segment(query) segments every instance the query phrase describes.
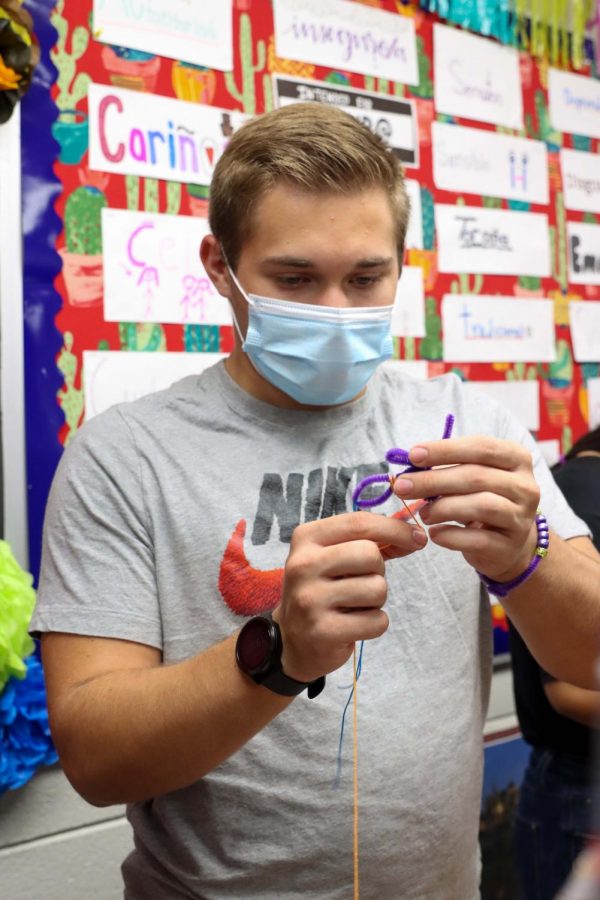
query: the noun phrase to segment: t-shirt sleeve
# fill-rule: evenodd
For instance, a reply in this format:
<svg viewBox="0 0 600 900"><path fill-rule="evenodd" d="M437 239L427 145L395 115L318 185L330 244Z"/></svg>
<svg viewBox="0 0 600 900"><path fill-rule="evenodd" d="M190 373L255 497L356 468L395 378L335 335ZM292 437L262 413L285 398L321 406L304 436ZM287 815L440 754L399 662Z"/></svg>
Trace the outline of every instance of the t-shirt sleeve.
<svg viewBox="0 0 600 900"><path fill-rule="evenodd" d="M501 437L518 442L532 453L533 471L541 493L539 505L541 510L547 519L550 527L557 535L566 540L580 536L592 536L587 524L573 512L556 483L549 468L536 443L527 429L516 420L509 411L503 408L499 408L501 417Z"/></svg>
<svg viewBox="0 0 600 900"><path fill-rule="evenodd" d="M162 633L154 565L153 545L147 522L139 458L131 430L119 409L114 408L87 423L75 437L64 453L53 482L45 516L41 572L36 607L30 628L34 637L49 631L129 640L162 648Z"/></svg>

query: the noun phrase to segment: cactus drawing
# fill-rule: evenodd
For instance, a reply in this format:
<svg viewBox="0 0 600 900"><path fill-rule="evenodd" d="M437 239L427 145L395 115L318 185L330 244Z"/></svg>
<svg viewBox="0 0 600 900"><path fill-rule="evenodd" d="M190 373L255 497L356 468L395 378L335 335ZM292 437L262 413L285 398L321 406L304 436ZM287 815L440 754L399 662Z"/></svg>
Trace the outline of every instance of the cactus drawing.
<svg viewBox="0 0 600 900"><path fill-rule="evenodd" d="M189 352L218 352L220 348L220 331L219 326L211 325L188 324L184 326L183 333L184 349Z"/></svg>
<svg viewBox="0 0 600 900"><path fill-rule="evenodd" d="M544 93L545 92L537 90L535 96L535 104L537 115L539 130L539 138L546 143L550 151L555 152L559 150L562 145L563 139L562 133L552 128L548 109Z"/></svg>
<svg viewBox="0 0 600 900"><path fill-rule="evenodd" d="M94 256L102 253L101 218L101 211L106 205L106 199L103 193L95 187L87 186L81 186L71 193L66 202L64 221L65 225L66 243L68 252L81 255Z"/></svg>
<svg viewBox="0 0 600 900"><path fill-rule="evenodd" d="M73 31L70 42L70 52L67 48L69 27L68 19L63 15L65 0L58 0L55 10L51 16L51 20L58 33L58 41L51 53L52 60L58 69L58 76L57 80L58 92L56 104L60 110L73 115L78 102L87 96L88 87L92 78L86 73L77 73L76 65L88 48L89 42L89 30L84 26L77 26Z"/></svg>
<svg viewBox="0 0 600 900"><path fill-rule="evenodd" d="M514 363L512 367L506 369L505 374L506 381L536 380L538 374L536 366L528 366L523 362L519 361L519 362Z"/></svg>
<svg viewBox="0 0 600 900"><path fill-rule="evenodd" d="M141 179L137 176L129 175L125 177L127 209L136 211L140 209L140 187L143 187L143 208L145 212L157 213L161 212L161 207L159 191L159 181L151 178ZM164 213L176 215L180 212L182 197L182 185L177 182L166 182L166 200Z"/></svg>
<svg viewBox="0 0 600 900"><path fill-rule="evenodd" d="M568 286L566 234L566 218L563 194L558 192L555 199L556 221L556 226L550 226L549 231L551 249L552 267L553 276L563 291L566 291Z"/></svg>
<svg viewBox="0 0 600 900"><path fill-rule="evenodd" d="M477 294L481 293L483 282L483 276L481 273L473 274L471 283L471 276L467 273L459 273L456 280L451 283L451 292L457 294Z"/></svg>
<svg viewBox="0 0 600 900"><path fill-rule="evenodd" d="M482 199L482 204L483 208L498 209L502 208L502 202L501 198L493 197L487 197L483 196Z"/></svg>
<svg viewBox="0 0 600 900"><path fill-rule="evenodd" d="M72 351L73 345L73 334L67 331L64 335L64 344L57 361L57 366L64 378L64 383L57 395L57 400L63 411L68 430L64 442L66 446L74 435L78 428L82 418L84 403L84 392L82 388L76 388L75 384L79 366L79 362L76 356Z"/></svg>
<svg viewBox="0 0 600 900"><path fill-rule="evenodd" d="M419 84L411 87L411 92L415 95L422 98L427 99L433 98L434 93L433 84L431 77L431 61L425 50L424 43L422 36L417 36L418 62Z"/></svg>
<svg viewBox="0 0 600 900"><path fill-rule="evenodd" d="M422 215L423 237L423 247L427 250L433 250L435 239L435 217L433 195L426 187L421 186L420 190L421 198Z"/></svg>
<svg viewBox="0 0 600 900"><path fill-rule="evenodd" d="M121 350L128 351L151 351L166 350L166 340L163 328L160 324L144 323L119 323L119 334L121 346Z"/></svg>
<svg viewBox="0 0 600 900"><path fill-rule="evenodd" d="M73 30L70 40L70 50L67 49L69 30L68 18L63 15L64 7L64 0L58 0L55 10L51 16L51 20L58 33L57 44L51 52L51 57L58 70L56 105L60 111L58 120L53 124L52 131L61 148L60 161L67 164L79 164L87 150L88 142L88 129L87 114L77 109L78 103L86 97L91 79L87 73L77 72L77 64L87 50L89 43L89 30L83 26L78 26Z"/></svg>
<svg viewBox="0 0 600 900"><path fill-rule="evenodd" d="M441 319L437 311L436 302L435 297L427 297L425 307L425 322L426 336L420 341L420 352L421 358L429 360L441 360L443 355L442 351L441 328Z"/></svg>
<svg viewBox="0 0 600 900"><path fill-rule="evenodd" d="M253 63L253 45L251 19L247 13L242 13L239 22L239 44L241 67L241 88L237 85L232 71L225 72L225 83L230 95L240 103L244 112L253 115L257 112L255 80L255 75L265 69L267 55L265 42L261 39L256 44L256 63Z"/></svg>

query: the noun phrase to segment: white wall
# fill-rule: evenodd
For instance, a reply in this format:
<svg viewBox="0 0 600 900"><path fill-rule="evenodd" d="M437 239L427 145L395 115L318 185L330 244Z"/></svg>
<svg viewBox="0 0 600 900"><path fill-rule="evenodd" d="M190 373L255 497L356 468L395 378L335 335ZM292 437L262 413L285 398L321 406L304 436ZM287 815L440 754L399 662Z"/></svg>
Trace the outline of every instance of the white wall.
<svg viewBox="0 0 600 900"><path fill-rule="evenodd" d="M97 809L84 802L72 789L58 767L42 770L25 788L4 794L0 799L0 896L16 900L117 900L123 896L120 864L132 847L131 829L123 814L123 807Z"/></svg>
<svg viewBox="0 0 600 900"><path fill-rule="evenodd" d="M20 112L18 104L9 122L0 127L0 409L2 416L2 441L4 500L4 534L21 566L27 570L28 562L26 517L24 411L23 314L22 255L21 219L20 148Z"/></svg>

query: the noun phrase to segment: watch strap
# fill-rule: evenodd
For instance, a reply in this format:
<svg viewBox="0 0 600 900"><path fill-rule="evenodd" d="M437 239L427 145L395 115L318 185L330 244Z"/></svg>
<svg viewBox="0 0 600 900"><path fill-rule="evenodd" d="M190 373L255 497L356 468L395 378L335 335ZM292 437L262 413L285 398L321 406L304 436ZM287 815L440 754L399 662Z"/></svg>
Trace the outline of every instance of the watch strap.
<svg viewBox="0 0 600 900"><path fill-rule="evenodd" d="M321 676L311 682L301 682L285 674L281 666L282 639L280 626L273 618L269 612L266 617L270 620L277 632L279 655L278 663L269 671L263 675L254 677L255 682L262 685L274 692L284 696L297 696L306 689L309 699L314 699L322 692L325 686L325 676Z"/></svg>
<svg viewBox="0 0 600 900"><path fill-rule="evenodd" d="M311 682L301 682L286 675L281 668L270 671L264 676L257 678L257 682L278 694L285 696L296 696L306 689L307 689L309 699L313 699L320 694L325 685L325 675Z"/></svg>

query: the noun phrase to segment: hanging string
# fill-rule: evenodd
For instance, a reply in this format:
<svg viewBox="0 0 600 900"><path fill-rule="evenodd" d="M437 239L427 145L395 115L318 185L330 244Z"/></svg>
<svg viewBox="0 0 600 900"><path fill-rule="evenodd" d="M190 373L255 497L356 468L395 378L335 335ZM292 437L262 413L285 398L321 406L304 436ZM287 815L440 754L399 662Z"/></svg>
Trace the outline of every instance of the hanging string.
<svg viewBox="0 0 600 900"><path fill-rule="evenodd" d="M338 750L336 762L336 772L333 784L333 789L338 789L341 781L343 744L346 714L355 694L355 686L359 679L362 672L362 668L364 641L361 641L358 656L358 662L354 661L353 684L345 705L342 715L338 745Z"/></svg>
<svg viewBox="0 0 600 900"><path fill-rule="evenodd" d="M359 842L358 819L359 815L358 800L358 686L356 645L355 643L353 655L353 768L353 844L354 880L354 900L359 900L360 889L359 870ZM362 653L362 643L361 645L361 655Z"/></svg>

